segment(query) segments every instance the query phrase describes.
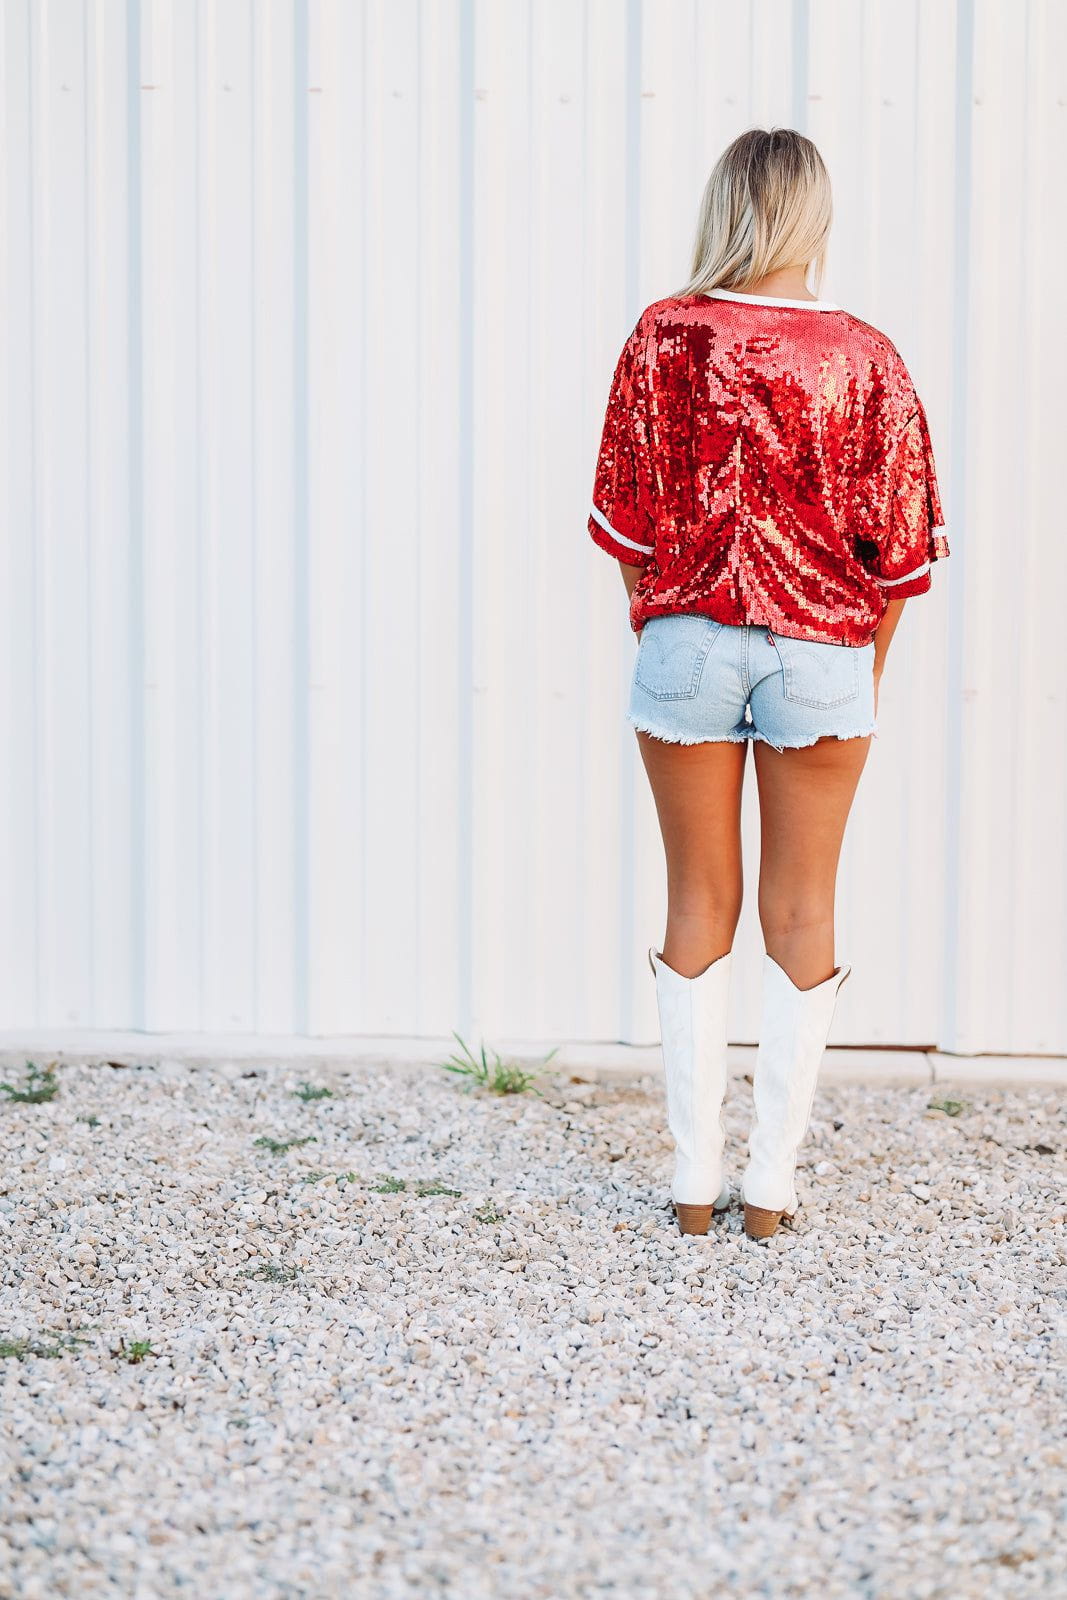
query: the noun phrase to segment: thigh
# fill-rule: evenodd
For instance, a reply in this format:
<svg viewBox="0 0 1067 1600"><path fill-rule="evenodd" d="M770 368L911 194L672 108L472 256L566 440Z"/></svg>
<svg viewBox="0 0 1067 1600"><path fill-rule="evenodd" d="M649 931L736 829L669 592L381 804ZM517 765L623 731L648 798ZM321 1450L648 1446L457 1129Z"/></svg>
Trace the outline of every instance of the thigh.
<svg viewBox="0 0 1067 1600"><path fill-rule="evenodd" d="M768 895L773 893L779 903L791 902L792 914L802 916L806 907L832 906L837 868L847 820L872 740L869 735L850 738L823 737L813 744L780 752L764 741L754 743L761 832L760 885L761 910Z"/></svg>
<svg viewBox="0 0 1067 1600"><path fill-rule="evenodd" d="M727 918L739 912L742 880L741 853L741 803L747 743L724 740L685 744L667 742L639 730L636 737L654 798L666 856L669 897L676 912L685 898L716 904Z"/></svg>

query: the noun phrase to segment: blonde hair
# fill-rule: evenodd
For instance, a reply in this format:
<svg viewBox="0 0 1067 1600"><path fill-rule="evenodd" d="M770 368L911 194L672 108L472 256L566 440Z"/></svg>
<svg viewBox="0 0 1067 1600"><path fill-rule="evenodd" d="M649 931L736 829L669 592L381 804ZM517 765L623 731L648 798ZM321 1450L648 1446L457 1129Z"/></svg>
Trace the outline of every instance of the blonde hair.
<svg viewBox="0 0 1067 1600"><path fill-rule="evenodd" d="M800 133L789 128L750 129L742 133L722 152L708 179L701 200L689 283L675 294L706 293L717 286L741 292L775 270L798 264L815 267L814 293L818 296L824 272L827 242L832 219L830 176L814 143Z"/></svg>

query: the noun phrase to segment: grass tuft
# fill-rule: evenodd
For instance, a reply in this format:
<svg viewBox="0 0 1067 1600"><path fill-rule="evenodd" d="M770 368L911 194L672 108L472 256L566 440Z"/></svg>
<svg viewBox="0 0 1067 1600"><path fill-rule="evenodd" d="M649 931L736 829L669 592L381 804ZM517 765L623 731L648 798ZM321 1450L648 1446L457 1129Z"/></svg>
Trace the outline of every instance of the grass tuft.
<svg viewBox="0 0 1067 1600"><path fill-rule="evenodd" d="M293 1096L305 1102L311 1102L332 1097L334 1092L328 1087L320 1085L313 1085L305 1080L298 1088L292 1091Z"/></svg>
<svg viewBox="0 0 1067 1600"><path fill-rule="evenodd" d="M130 1364L138 1364L146 1358L157 1354L151 1342L146 1340L135 1340L127 1344L124 1340L120 1344L120 1354L125 1361Z"/></svg>
<svg viewBox="0 0 1067 1600"><path fill-rule="evenodd" d="M453 1035L458 1041L462 1053L453 1053L446 1062L438 1063L442 1069L467 1079L466 1088L480 1088L499 1095L521 1094L530 1091L540 1096L542 1091L536 1087L536 1080L541 1074L544 1066L556 1052L558 1045L544 1057L540 1067L532 1070L520 1067L517 1063L504 1060L497 1051L487 1052L484 1041L476 1057L457 1031L453 1030Z"/></svg>
<svg viewBox="0 0 1067 1600"><path fill-rule="evenodd" d="M411 1191L418 1197L442 1196L462 1197L462 1191L445 1185L436 1179L414 1180ZM377 1182L371 1186L371 1192L385 1194L394 1194L408 1191L408 1183L405 1179L389 1174L379 1174Z"/></svg>
<svg viewBox="0 0 1067 1600"><path fill-rule="evenodd" d="M270 1261L247 1266L239 1271L238 1276L273 1283L292 1283L299 1275L299 1270L295 1267L280 1262Z"/></svg>
<svg viewBox="0 0 1067 1600"><path fill-rule="evenodd" d="M928 1103L927 1109L940 1111L951 1117L955 1117L970 1109L969 1102L946 1098L933 1100Z"/></svg>
<svg viewBox="0 0 1067 1600"><path fill-rule="evenodd" d="M362 1181L357 1173L351 1171L345 1172L334 1172L324 1169L310 1169L300 1175L300 1182L308 1185L320 1183L332 1183L338 1188L343 1190L347 1185L358 1183Z"/></svg>
<svg viewBox="0 0 1067 1600"><path fill-rule="evenodd" d="M58 1091L58 1084L55 1078L55 1062L51 1063L42 1071L32 1061L26 1061L27 1079L23 1085L17 1086L5 1082L0 1084L0 1092L6 1093L11 1102L37 1104L52 1100Z"/></svg>
<svg viewBox="0 0 1067 1600"><path fill-rule="evenodd" d="M69 1353L77 1353L78 1347L90 1342L75 1331L48 1329L35 1336L12 1338L0 1335L0 1359L9 1358L23 1360L33 1357L55 1359Z"/></svg>
<svg viewBox="0 0 1067 1600"><path fill-rule="evenodd" d="M257 1138L254 1142L255 1147L266 1149L273 1155L285 1154L291 1149L305 1145L310 1142L318 1142L314 1135L282 1141L276 1140L269 1136L264 1135Z"/></svg>

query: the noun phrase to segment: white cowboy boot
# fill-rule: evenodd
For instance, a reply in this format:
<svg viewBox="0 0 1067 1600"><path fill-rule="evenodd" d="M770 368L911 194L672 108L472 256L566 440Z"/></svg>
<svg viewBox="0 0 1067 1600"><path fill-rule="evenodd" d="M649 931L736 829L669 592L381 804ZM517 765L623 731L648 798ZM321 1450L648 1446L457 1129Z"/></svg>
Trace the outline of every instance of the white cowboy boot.
<svg viewBox="0 0 1067 1600"><path fill-rule="evenodd" d="M671 1192L682 1233L707 1234L713 1211L728 1207L731 1194L723 1179L724 1132L721 1111L727 1083L727 1015L732 950L727 952L694 978L686 978L667 965L653 947L648 947L649 962L655 976L665 1075L668 1125L675 1142L675 1169Z"/></svg>
<svg viewBox="0 0 1067 1600"><path fill-rule="evenodd" d="M741 1184L745 1231L751 1238L768 1238L784 1216L791 1221L799 1203L794 1182L797 1153L808 1127L821 1062L840 988L851 972L849 964L837 967L832 975L809 990L797 988L782 967L764 952L760 1034L753 1078L754 1117L748 1145L749 1157Z"/></svg>

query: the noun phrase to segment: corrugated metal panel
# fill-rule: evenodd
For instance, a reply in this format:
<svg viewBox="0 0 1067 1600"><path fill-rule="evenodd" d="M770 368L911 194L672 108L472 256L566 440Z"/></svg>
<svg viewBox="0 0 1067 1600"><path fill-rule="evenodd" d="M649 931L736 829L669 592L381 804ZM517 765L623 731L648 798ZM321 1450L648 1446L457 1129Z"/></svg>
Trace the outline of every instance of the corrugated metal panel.
<svg viewBox="0 0 1067 1600"><path fill-rule="evenodd" d="M1063 162L1067 17L1057 4L781 3L343 0L128 0L9 0L0 11L4 566L2 1019L7 1026L173 1029L654 1040L658 1028L644 948L662 935L665 887L656 818L623 706L635 648L618 573L584 533L592 466L612 364L639 310L684 276L700 188L722 145L751 123L799 125L820 143L834 178L836 221L825 293L892 334L924 394L938 453L953 555L900 626L841 866L838 948L855 966L835 1020L834 1041L932 1044L958 1051L1066 1053L1067 757L1057 605L1067 580L1056 488L1057 381L1067 354L1059 275L1064 226L1051 201ZM760 931L750 902L739 934L734 1039L755 1038ZM744 815L750 901L754 903L759 820L750 773Z"/></svg>

